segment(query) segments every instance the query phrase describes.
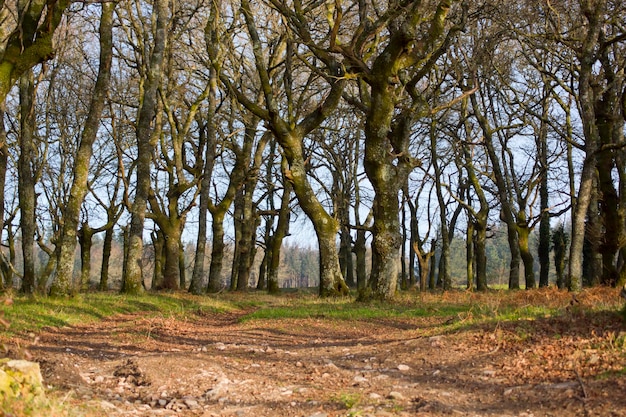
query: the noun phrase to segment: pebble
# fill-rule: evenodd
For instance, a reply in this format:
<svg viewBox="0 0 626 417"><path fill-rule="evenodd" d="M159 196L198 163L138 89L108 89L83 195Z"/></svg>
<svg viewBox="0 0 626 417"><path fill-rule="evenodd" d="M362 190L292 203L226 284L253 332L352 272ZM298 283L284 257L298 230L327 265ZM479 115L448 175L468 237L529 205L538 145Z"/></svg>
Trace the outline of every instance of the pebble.
<svg viewBox="0 0 626 417"><path fill-rule="evenodd" d="M388 394L387 398L395 400L404 400L405 398L401 393L396 391L393 391Z"/></svg>
<svg viewBox="0 0 626 417"><path fill-rule="evenodd" d="M328 417L328 414L323 412L317 412L313 414L308 417Z"/></svg>
<svg viewBox="0 0 626 417"><path fill-rule="evenodd" d="M199 404L195 399L189 398L187 398L183 400L183 401L186 406L191 409L196 408L200 405Z"/></svg>
<svg viewBox="0 0 626 417"><path fill-rule="evenodd" d="M355 383L363 383L369 381L365 377L361 375L356 375L358 376L355 376L353 380L354 380Z"/></svg>
<svg viewBox="0 0 626 417"><path fill-rule="evenodd" d="M101 407L105 409L113 410L117 410L117 407L113 404L107 401L102 400L100 403Z"/></svg>
<svg viewBox="0 0 626 417"><path fill-rule="evenodd" d="M401 364L397 366L398 370L403 371L409 371L410 369L409 365Z"/></svg>

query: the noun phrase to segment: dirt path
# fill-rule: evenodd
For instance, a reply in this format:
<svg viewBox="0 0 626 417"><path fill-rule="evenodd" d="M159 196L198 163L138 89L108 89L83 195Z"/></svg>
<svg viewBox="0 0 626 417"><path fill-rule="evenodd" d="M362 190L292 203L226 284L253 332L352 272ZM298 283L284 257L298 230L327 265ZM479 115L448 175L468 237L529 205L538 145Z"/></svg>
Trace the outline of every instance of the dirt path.
<svg viewBox="0 0 626 417"><path fill-rule="evenodd" d="M88 404L92 416L226 416L247 417L428 416L626 416L626 364L622 325L616 316L567 317L514 323L483 328L466 327L450 333L450 322L461 318L392 319L356 322L319 319L264 321L239 321L241 314L204 315L182 320L131 315L116 317L96 324L52 330L42 334L30 351L42 366L46 383L53 387L56 394L76 403ZM610 346L621 340L623 346Z"/></svg>

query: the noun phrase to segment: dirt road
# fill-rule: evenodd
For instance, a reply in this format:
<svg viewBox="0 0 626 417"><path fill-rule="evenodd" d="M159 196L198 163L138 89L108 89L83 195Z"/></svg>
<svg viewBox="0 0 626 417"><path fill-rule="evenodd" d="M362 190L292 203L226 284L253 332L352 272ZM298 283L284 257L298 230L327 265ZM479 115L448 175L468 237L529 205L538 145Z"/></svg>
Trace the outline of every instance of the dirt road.
<svg viewBox="0 0 626 417"><path fill-rule="evenodd" d="M626 416L626 349L622 324L617 315L603 314L509 322L476 327L459 323L464 317L441 317L350 321L321 318L240 321L247 312L203 314L184 319L148 317L136 314L116 317L94 324L45 331L29 350L41 364L45 380L54 394L86 409L89 416L229 416L244 417L431 416Z"/></svg>

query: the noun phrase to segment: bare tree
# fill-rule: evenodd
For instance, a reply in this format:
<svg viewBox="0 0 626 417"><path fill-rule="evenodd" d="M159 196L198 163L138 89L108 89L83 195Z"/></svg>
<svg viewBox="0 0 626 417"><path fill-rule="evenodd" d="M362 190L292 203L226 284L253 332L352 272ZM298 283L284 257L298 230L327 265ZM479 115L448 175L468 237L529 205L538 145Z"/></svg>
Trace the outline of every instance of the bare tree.
<svg viewBox="0 0 626 417"><path fill-rule="evenodd" d="M304 100L310 89L324 79L328 84L329 90L321 100L316 103L312 102L313 97L306 97L306 105L313 110L300 114L304 109L299 106L293 95L297 91L294 83L303 81L294 77L296 43L289 31L277 34L273 57L282 64L278 67L267 65L266 48L273 45L264 45L255 21L255 16L248 1L242 0L241 7L252 49L253 57L264 100L263 106L251 101L242 91L233 86L228 76L222 71L220 78L237 100L264 121L280 145L289 165L283 175L291 182L301 207L313 224L318 240L320 260L320 295L326 296L347 293L347 287L341 274L335 241L339 226L337 220L328 213L316 196L315 192L307 178L307 170L303 144L304 138L320 125L331 113L339 103L345 80L333 78L330 74L313 72L304 81L304 85L296 88L304 88L300 100ZM284 91L286 103L279 103L279 91L274 91L271 81L279 67L283 72ZM273 5L284 15L293 20L295 12L285 4L274 1ZM335 68L340 67L335 59L327 55L325 65ZM216 57L218 52L211 50L211 56ZM307 15L301 14L297 18L307 19ZM299 67L305 70L305 63L300 63ZM264 38L273 37L275 34L267 34ZM281 62L275 57L281 56ZM286 111L281 111L281 105Z"/></svg>
<svg viewBox="0 0 626 417"><path fill-rule="evenodd" d="M134 200L130 208L131 220L128 241L128 247L124 262L123 293L136 293L142 291L143 278L142 274L143 242L144 223L151 186L151 167L152 157L160 132L160 122L154 120L157 115L157 91L161 83L169 17L168 1L164 0L155 0L153 5L156 17L156 24L154 30L154 42L149 56L145 57L148 62L145 69L143 90L137 120L136 134L137 138L136 185ZM149 42L146 38L143 42Z"/></svg>
<svg viewBox="0 0 626 417"><path fill-rule="evenodd" d="M88 179L90 162L93 152L93 146L99 130L111 74L111 65L113 53L113 21L115 2L102 3L99 32L100 48L100 59L97 79L92 92L92 98L84 125L74 162L72 177L72 182L67 203L62 211L62 225L57 246L57 270L52 292L57 295L67 295L76 291L73 281L74 259L80 210L88 190ZM87 229L82 232L83 239L87 239Z"/></svg>

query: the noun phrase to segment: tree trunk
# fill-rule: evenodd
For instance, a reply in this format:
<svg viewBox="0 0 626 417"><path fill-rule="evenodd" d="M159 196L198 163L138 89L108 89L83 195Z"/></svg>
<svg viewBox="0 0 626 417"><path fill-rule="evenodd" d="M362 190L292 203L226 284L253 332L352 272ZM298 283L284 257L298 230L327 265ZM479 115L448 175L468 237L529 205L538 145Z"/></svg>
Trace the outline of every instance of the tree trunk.
<svg viewBox="0 0 626 417"><path fill-rule="evenodd" d="M595 112L595 97L593 89L595 67L597 60L596 50L602 27L600 16L604 16L605 2L594 2L595 5L585 4L584 15L588 22L585 28L587 32L578 53L580 64L578 85L579 93L578 97L581 118L585 140L585 157L580 178L576 204L573 208L569 271L567 280L568 288L572 291L581 290L583 277L582 258L585 230L585 220L590 202L596 167L596 156L599 144L599 135Z"/></svg>
<svg viewBox="0 0 626 417"><path fill-rule="evenodd" d="M372 229L373 233L372 250L372 270L369 285L374 297L380 299L390 299L395 296L398 278L398 260L401 244L401 239L398 215L398 187L387 182L382 175L378 175L375 188L377 197L373 203L373 209L374 221Z"/></svg>
<svg viewBox="0 0 626 417"><path fill-rule="evenodd" d="M624 214L613 176L616 166L615 166L617 150L606 150L598 153L596 158L599 192L602 197L599 202L600 215L603 227L603 232L598 247L602 260L602 264L600 281L602 285L613 287L617 286L618 274L616 262L620 247L624 245ZM602 97L596 100L595 113L599 136L600 146L611 147L617 145L623 145L623 135L624 125L623 118L614 109L619 108L615 90L617 81L614 76L605 76L609 85Z"/></svg>
<svg viewBox="0 0 626 417"><path fill-rule="evenodd" d="M355 254L356 262L357 289L361 292L367 287L368 280L367 273L367 264L366 260L367 256L366 239L366 230L358 229L356 233L356 237L354 245L353 250Z"/></svg>
<svg viewBox="0 0 626 417"><path fill-rule="evenodd" d="M3 39L6 44L0 59L0 103L4 104L11 89L24 72L31 69L36 65L50 59L54 53L53 43L54 33L61 21L65 11L72 2L68 0L32 0L25 2L17 2L17 17L18 23L9 35L2 27Z"/></svg>
<svg viewBox="0 0 626 417"><path fill-rule="evenodd" d="M476 262L475 245L475 240L474 236L475 234L474 225L474 221L467 221L466 240L466 267L467 283L466 288L471 291L474 289L475 283L475 266Z"/></svg>
<svg viewBox="0 0 626 417"><path fill-rule="evenodd" d="M80 281L79 288L82 291L87 291L89 287L91 271L91 250L93 241L92 240L94 232L85 221L78 233L79 243L80 247L81 265Z"/></svg>
<svg viewBox="0 0 626 417"><path fill-rule="evenodd" d="M283 146L287 165L283 164L284 177L290 182L301 208L313 224L319 247L320 278L319 293L323 297L347 294L349 290L341 274L338 252L336 245L336 241L339 225L336 219L329 215L316 196L314 191L307 178L306 165L300 144L303 138L295 132L285 132L279 141Z"/></svg>
<svg viewBox="0 0 626 417"><path fill-rule="evenodd" d="M450 245L450 240L448 230L448 226L447 205L444 199L443 192L443 187L441 179L442 173L439 162L437 143L436 121L432 120L430 124L430 130L429 134L431 147L431 155L435 179L435 187L437 199L439 207L439 213L441 240L441 250L439 262L439 279L442 284L442 288L447 291L451 286L451 279L449 271Z"/></svg>
<svg viewBox="0 0 626 417"><path fill-rule="evenodd" d="M36 206L35 185L36 180L33 168L35 155L34 130L36 123L34 112L35 89L33 73L29 70L20 77L19 87L20 107L20 133L19 138L20 152L18 162L18 189L20 213L20 225L22 237L21 245L24 265L21 291L28 294L34 294L36 287L34 244L36 230L35 215Z"/></svg>
<svg viewBox="0 0 626 417"><path fill-rule="evenodd" d="M151 232L151 236L154 254L154 266L151 287L149 287L153 290L157 290L163 288L164 276L165 255L164 257L165 250L164 248L165 242L163 235L163 233L159 230Z"/></svg>
<svg viewBox="0 0 626 417"><path fill-rule="evenodd" d="M392 119L395 108L395 103L386 79L372 86L371 93L372 99L371 108L367 116L365 127L366 144L364 162L365 172L373 187L376 197L373 202L372 208L374 221L372 228L372 269L369 282L369 287L372 295L362 294L366 298L370 296L379 299L390 299L395 296L398 278L398 262L402 240L400 232L399 211L399 202L398 195L401 187L405 182L405 175L406 169L401 169L404 164L400 163L396 166L393 158L388 154L392 148L390 138L392 127Z"/></svg>
<svg viewBox="0 0 626 417"><path fill-rule="evenodd" d="M194 294L201 294L205 292L205 262L207 235L208 207L210 199L210 188L211 180L216 154L216 131L214 117L216 110L216 96L215 98L216 82L215 72L211 67L210 72L209 81L213 86L208 98L209 106L207 113L208 121L206 127L205 153L204 160L203 175L199 185L200 189L199 206L198 205L199 217L199 221L194 266L190 287L189 291Z"/></svg>
<svg viewBox="0 0 626 417"><path fill-rule="evenodd" d="M5 207L5 189L7 169L9 150L7 142L6 131L4 122L5 112L4 113L5 104L3 100L0 104L0 213L4 213ZM4 230L4 215L0 215L0 231ZM5 287L4 273L0 278L0 289Z"/></svg>
<svg viewBox="0 0 626 417"><path fill-rule="evenodd" d="M56 282L53 287L53 293L59 295L66 295L76 291L73 287L74 260L77 240L77 231L80 214L80 210L87 192L87 186L91 156L93 152L93 147L99 128L109 84L113 51L113 16L116 3L102 3L102 10L100 22L100 62L98 74L89 109L74 162L73 179L68 200L62 212L63 219L57 249L58 253Z"/></svg>
<svg viewBox="0 0 626 417"><path fill-rule="evenodd" d="M113 237L114 231L113 227L111 227L106 229L103 241L102 258L100 277L99 288L100 291L104 291L108 290L109 282L109 269L111 254L113 243Z"/></svg>
<svg viewBox="0 0 626 417"><path fill-rule="evenodd" d="M251 269L253 264L256 253L256 232L257 228L260 224L260 218L255 209L253 199L258 180L257 174L263 159L261 154L265 148L265 144L260 144L255 155L255 161L243 188L241 218L241 236L238 254L239 261L237 279L237 290L247 290L250 284Z"/></svg>
<svg viewBox="0 0 626 417"><path fill-rule="evenodd" d="M164 254L165 262L163 276L164 274L162 289L171 290L175 290L179 289L180 277L180 254L181 250L180 243L180 228L174 225L163 233L164 239Z"/></svg>
<svg viewBox="0 0 626 417"><path fill-rule="evenodd" d="M131 294L142 292L143 244L144 223L151 184L150 178L152 157L160 128L159 117L153 128L152 124L157 113L157 89L161 82L169 16L167 0L155 0L153 7L156 13L156 30L154 36L154 43L149 61L148 77L145 82L145 88L140 107L136 131L138 149L136 164L136 186L134 200L130 209L131 218L127 256L125 260L122 292Z"/></svg>
<svg viewBox="0 0 626 417"><path fill-rule="evenodd" d="M345 278L346 285L352 288L356 286L356 283L354 277L354 268L352 256L352 239L348 224L341 221L340 242L340 247L339 251L340 263L342 274Z"/></svg>
<svg viewBox="0 0 626 417"><path fill-rule="evenodd" d="M225 246L224 241L224 229L223 224L225 213L226 212L213 210L212 213L212 246L210 267L207 288L208 293L216 293L222 290L223 286L221 277Z"/></svg>
<svg viewBox="0 0 626 417"><path fill-rule="evenodd" d="M187 284L187 275L186 270L187 272L186 258L185 247L183 243L181 238L179 236L179 245L178 243L179 249L178 257L179 277L179 289L185 289Z"/></svg>
<svg viewBox="0 0 626 417"><path fill-rule="evenodd" d="M562 289L566 288L565 274L568 236L565 232L563 224L560 224L554 231L552 234L552 242L554 253L554 260L557 279L556 282L557 288Z"/></svg>
<svg viewBox="0 0 626 417"><path fill-rule="evenodd" d="M600 283L603 273L603 256L599 250L603 234L601 217L599 211L599 191L597 185L597 176L592 189L585 225L585 235L583 245L583 252L582 256L583 262L583 272L582 279L584 287L591 287ZM610 260L611 264L614 261Z"/></svg>
<svg viewBox="0 0 626 417"><path fill-rule="evenodd" d="M540 266L539 279L539 287L544 288L549 286L550 253L550 223L549 200L548 175L549 170L548 161L548 147L547 143L548 135L548 120L550 109L550 102L549 97L551 86L546 77L542 77L544 85L544 96L542 100L542 118L540 122L539 133L537 139L538 160L540 168L540 181L539 185L540 209L539 239L537 252Z"/></svg>
<svg viewBox="0 0 626 417"><path fill-rule="evenodd" d="M520 250L520 255L524 265L525 277L525 289L533 289L536 285L534 273L534 259L529 246L530 227L518 225L518 239Z"/></svg>
<svg viewBox="0 0 626 417"><path fill-rule="evenodd" d="M493 139L493 129L489 126L489 122L482 112L475 95L470 96L472 107L485 137L484 141L488 156L491 161L497 189L497 195L501 208L500 218L507 226L507 233L511 259L509 269L509 289L519 289L519 270L520 254L516 223L509 196L508 189L503 171L501 167L500 159L495 150Z"/></svg>
<svg viewBox="0 0 626 417"><path fill-rule="evenodd" d="M475 243L476 275L476 287L478 291L486 291L488 288L487 284L486 269L487 264L486 253L486 242L487 222L487 218L482 219L478 219L475 224Z"/></svg>
<svg viewBox="0 0 626 417"><path fill-rule="evenodd" d="M401 290L408 290L408 281L406 261L406 244L407 238L406 215L406 205L403 200L401 211L402 220L401 222L402 236L402 240L400 258L400 263L401 267L400 278Z"/></svg>
<svg viewBox="0 0 626 417"><path fill-rule="evenodd" d="M278 294L280 291L278 280L278 276L280 261L280 256L282 244L284 237L288 235L291 212L289 205L291 198L291 194L292 188L290 183L283 177L283 182L284 186L276 229L271 240L270 257L268 262L267 285L269 294Z"/></svg>

